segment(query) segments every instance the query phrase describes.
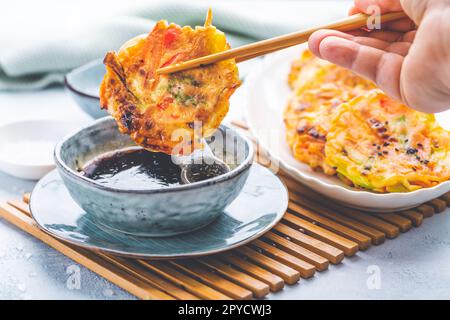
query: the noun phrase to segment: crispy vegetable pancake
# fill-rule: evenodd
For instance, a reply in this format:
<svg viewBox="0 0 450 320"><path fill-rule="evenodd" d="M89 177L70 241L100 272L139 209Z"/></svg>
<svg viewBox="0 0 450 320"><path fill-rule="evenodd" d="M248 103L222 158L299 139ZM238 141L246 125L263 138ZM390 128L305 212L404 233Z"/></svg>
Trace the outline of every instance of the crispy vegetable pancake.
<svg viewBox="0 0 450 320"><path fill-rule="evenodd" d="M294 92L284 113L284 120L286 127L287 141L297 159L308 164L313 168L321 169L328 174L335 174L335 169L326 163L324 150L330 123L330 119L339 105L374 87L372 83L359 77L347 70L313 56L310 51L305 51L300 58L293 63L289 79L289 83Z"/></svg>
<svg viewBox="0 0 450 320"><path fill-rule="evenodd" d="M204 27L183 27L160 20L147 37L138 37L125 44L118 53L108 52L104 60L107 71L100 89L100 104L115 118L122 133L129 134L134 141L148 150L162 152L169 154L189 154L195 149L202 149L201 138L211 136L228 112L230 97L240 84L237 67L234 60L228 60L177 73L166 75L156 75L156 69L229 49L224 33L211 26L211 15L209 11Z"/></svg>
<svg viewBox="0 0 450 320"><path fill-rule="evenodd" d="M357 97L339 107L331 122L325 150L327 164L336 168L338 174L348 180L356 186L379 192L402 192L411 191L425 187L431 187L439 183L450 179L450 133L439 126L436 121L434 115L426 114L415 111L389 98L379 90L372 90L366 94Z"/></svg>
<svg viewBox="0 0 450 320"><path fill-rule="evenodd" d="M450 133L439 126L433 116L415 111L387 97L370 82L359 77L347 70L314 57L311 52L305 50L300 59L294 61L288 81L293 91L284 115L288 143L295 158L309 165L314 169L320 169L330 175L337 174L340 179L352 186L377 192L406 192L432 186L450 179Z"/></svg>

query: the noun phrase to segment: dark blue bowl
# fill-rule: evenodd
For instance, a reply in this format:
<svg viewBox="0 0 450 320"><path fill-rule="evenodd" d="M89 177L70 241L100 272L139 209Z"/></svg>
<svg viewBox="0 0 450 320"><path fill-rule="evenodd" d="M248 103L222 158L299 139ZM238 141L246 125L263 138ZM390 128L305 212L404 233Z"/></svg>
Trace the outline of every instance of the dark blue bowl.
<svg viewBox="0 0 450 320"><path fill-rule="evenodd" d="M222 125L208 142L215 155L230 166L231 171L225 174L213 178L190 184L144 190L140 189L136 190L131 185L127 188L111 188L81 175L79 171L86 163L102 154L136 145L128 136L119 133L115 120L110 117L105 117L85 127L61 141L55 148L55 161L59 172L71 196L98 224L133 235L154 236L167 236L179 234L194 230L204 226L216 219L223 211L240 193L248 176L253 159L253 150L251 142L232 129Z"/></svg>
<svg viewBox="0 0 450 320"><path fill-rule="evenodd" d="M81 109L90 116L95 119L101 118L107 116L107 111L100 109L99 88L105 72L105 68L100 58L73 70L66 75L64 80L67 91Z"/></svg>

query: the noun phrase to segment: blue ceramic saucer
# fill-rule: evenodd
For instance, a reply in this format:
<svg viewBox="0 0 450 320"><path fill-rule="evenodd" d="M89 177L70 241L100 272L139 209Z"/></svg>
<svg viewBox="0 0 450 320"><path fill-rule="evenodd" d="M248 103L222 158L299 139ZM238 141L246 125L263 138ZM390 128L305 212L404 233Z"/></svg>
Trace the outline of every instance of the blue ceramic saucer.
<svg viewBox="0 0 450 320"><path fill-rule="evenodd" d="M272 228L282 217L287 209L288 201L287 190L281 181L271 172L258 164L253 164L249 176L241 193L224 211L218 218L206 227L186 234L170 237L156 238L133 236L109 229L101 228L92 221L89 215L80 208L72 199L58 173L53 171L43 178L37 185L32 194L30 205L32 215L40 228L51 235L64 241L89 249L98 250L112 254L135 258L152 259L182 258L199 256L216 253L231 249L244 244L260 236Z"/></svg>

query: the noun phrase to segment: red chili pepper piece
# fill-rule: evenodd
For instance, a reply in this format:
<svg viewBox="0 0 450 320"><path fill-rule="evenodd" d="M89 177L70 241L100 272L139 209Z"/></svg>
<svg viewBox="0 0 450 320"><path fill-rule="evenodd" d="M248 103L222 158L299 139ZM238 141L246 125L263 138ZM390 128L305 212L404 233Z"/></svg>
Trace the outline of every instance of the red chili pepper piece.
<svg viewBox="0 0 450 320"><path fill-rule="evenodd" d="M172 29L168 29L164 36L164 45L165 47L169 47L178 37L179 36L179 32L177 29L171 28Z"/></svg>

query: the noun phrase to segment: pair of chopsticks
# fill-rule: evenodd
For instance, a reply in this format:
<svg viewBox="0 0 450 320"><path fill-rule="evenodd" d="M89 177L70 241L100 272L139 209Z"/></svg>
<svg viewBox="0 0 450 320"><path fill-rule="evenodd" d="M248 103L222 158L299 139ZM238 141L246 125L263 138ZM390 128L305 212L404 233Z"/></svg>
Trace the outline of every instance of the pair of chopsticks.
<svg viewBox="0 0 450 320"><path fill-rule="evenodd" d="M283 49L306 42L313 32L323 29L331 29L346 32L365 27L370 16L360 13L348 17L332 23L284 35L261 41L253 43L236 48L209 55L158 69L157 74L168 74L206 65L229 59L235 59L237 63L241 62ZM381 23L384 23L401 19L408 17L404 12L395 12L381 15L380 18Z"/></svg>

